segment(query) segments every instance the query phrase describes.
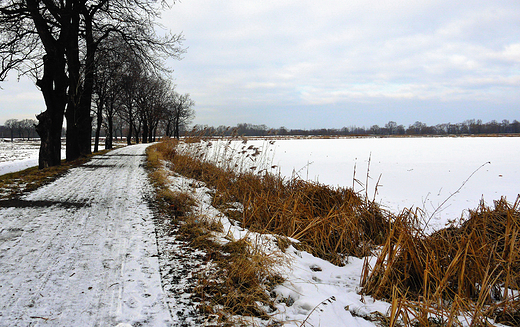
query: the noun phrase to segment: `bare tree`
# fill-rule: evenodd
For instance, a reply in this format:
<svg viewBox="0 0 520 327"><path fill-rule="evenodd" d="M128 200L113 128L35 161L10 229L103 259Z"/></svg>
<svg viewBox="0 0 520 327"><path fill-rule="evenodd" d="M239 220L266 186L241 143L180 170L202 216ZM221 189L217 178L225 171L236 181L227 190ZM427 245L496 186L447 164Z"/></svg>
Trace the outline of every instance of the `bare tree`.
<svg viewBox="0 0 520 327"><path fill-rule="evenodd" d="M33 119L24 119L19 122L19 126L23 131L27 137L27 140L29 140L31 136L35 131L35 127L37 123L37 121Z"/></svg>
<svg viewBox="0 0 520 327"><path fill-rule="evenodd" d="M176 137L174 138L179 138L181 129L185 128L193 119L195 114L193 108L195 103L190 97L188 93L182 95L176 92L172 92L170 105L167 118L167 135ZM169 133L173 131L173 134Z"/></svg>
<svg viewBox="0 0 520 327"><path fill-rule="evenodd" d="M17 128L19 124L18 120L16 119L8 119L7 121L6 119L5 126L9 129L10 133L11 141L12 143L14 140L14 132Z"/></svg>
<svg viewBox="0 0 520 327"><path fill-rule="evenodd" d="M173 34L163 38L157 36L155 32L156 21L165 3L143 0L65 0L61 1L45 0L2 0L0 4L0 38L2 42L0 49L0 79L4 78L9 70L14 69L24 72L31 72L45 99L46 111L37 116L39 121L37 130L41 138L40 159L40 168L56 165L60 163L61 141L60 136L64 114L67 120L67 160L72 160L82 155L90 153L90 142L91 122L90 111L96 67L95 54L101 42L113 34L124 40L143 61L148 60L153 66L161 55L176 56L183 52L179 45L181 37Z"/></svg>

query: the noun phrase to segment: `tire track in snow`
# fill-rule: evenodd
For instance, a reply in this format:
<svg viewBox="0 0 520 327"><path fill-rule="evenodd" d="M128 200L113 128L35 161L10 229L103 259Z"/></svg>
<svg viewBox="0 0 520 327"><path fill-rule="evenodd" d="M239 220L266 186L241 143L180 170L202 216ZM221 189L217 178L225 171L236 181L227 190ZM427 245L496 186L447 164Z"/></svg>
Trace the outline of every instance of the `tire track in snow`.
<svg viewBox="0 0 520 327"><path fill-rule="evenodd" d="M0 326L116 326L121 323L136 326L172 326L172 321L161 286L152 214L144 199L151 190L144 169L144 151L147 145L136 145L115 150L105 155L94 157L89 163L71 170L64 177L29 194L22 199L26 205L19 207L0 208Z"/></svg>

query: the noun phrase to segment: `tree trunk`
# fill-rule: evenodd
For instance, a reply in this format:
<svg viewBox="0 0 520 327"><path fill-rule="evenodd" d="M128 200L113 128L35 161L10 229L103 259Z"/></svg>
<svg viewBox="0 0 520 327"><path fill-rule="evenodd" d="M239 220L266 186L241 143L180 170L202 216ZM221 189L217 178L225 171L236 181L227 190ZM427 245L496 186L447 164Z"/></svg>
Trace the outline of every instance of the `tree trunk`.
<svg viewBox="0 0 520 327"><path fill-rule="evenodd" d="M47 110L36 116L39 122L36 128L41 140L41 144L39 152L39 169L47 168L53 166L58 166L61 162L61 129L63 121L63 117L60 119L57 117L52 118L52 112Z"/></svg>
<svg viewBox="0 0 520 327"><path fill-rule="evenodd" d="M174 137L178 139L180 138L180 132L179 134L180 125L180 121L179 117L175 117L174 124Z"/></svg>
<svg viewBox="0 0 520 327"><path fill-rule="evenodd" d="M108 127L107 134L105 138L105 149L112 149L113 145L113 119L112 115L107 115L107 123Z"/></svg>
<svg viewBox="0 0 520 327"><path fill-rule="evenodd" d="M145 118L143 121L142 130L142 143L148 143L148 141L149 127L147 122Z"/></svg>
<svg viewBox="0 0 520 327"><path fill-rule="evenodd" d="M98 103L97 117L95 135L95 139L94 152L98 152L99 150L99 141L100 133L102 122L103 117L102 116L102 105ZM106 142L106 137L105 139L105 144Z"/></svg>
<svg viewBox="0 0 520 327"><path fill-rule="evenodd" d="M63 123L63 116L66 104L67 77L65 74L65 60L58 54L54 56L48 55L44 55L44 71L42 79L37 80L37 86L41 89L47 109L37 116L38 122L36 126L36 130L39 135L41 140L41 144L39 152L39 169L60 165L61 161L61 135Z"/></svg>
<svg viewBox="0 0 520 327"><path fill-rule="evenodd" d="M170 132L171 134L170 129L171 123L170 119L168 119L166 127L166 136L170 137L171 136Z"/></svg>
<svg viewBox="0 0 520 327"><path fill-rule="evenodd" d="M92 49L87 46L87 61L85 65L86 69L83 84L80 77L80 70L81 66L79 58L79 53L77 50L79 46L79 12L80 8L78 6L71 16L71 22L69 26L71 30L71 36L67 45L67 61L69 76L69 99L66 112L67 126L67 139L66 158L68 162L91 153L91 140L92 120L90 113L91 100L93 89L93 57Z"/></svg>
<svg viewBox="0 0 520 327"><path fill-rule="evenodd" d="M96 42L94 41L92 28L93 28L92 18L89 14L84 15L86 33L85 37L86 41L86 52L85 73L79 109L81 118L79 122L79 146L81 155L87 155L92 153L91 148L92 118L90 115L92 101L92 97L94 89L94 74L96 69L95 54L97 46ZM100 114L100 119L102 122L102 114Z"/></svg>
<svg viewBox="0 0 520 327"><path fill-rule="evenodd" d="M131 145L132 134L133 128L132 123L131 122L129 125L127 137L127 145Z"/></svg>

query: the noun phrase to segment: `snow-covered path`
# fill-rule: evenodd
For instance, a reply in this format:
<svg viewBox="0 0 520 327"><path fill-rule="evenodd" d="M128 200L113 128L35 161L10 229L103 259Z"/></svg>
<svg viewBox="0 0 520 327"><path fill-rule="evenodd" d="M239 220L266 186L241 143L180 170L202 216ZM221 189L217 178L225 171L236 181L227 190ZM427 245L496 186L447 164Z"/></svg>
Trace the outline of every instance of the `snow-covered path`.
<svg viewBox="0 0 520 327"><path fill-rule="evenodd" d="M172 321L161 286L156 242L151 212L144 200L151 192L143 166L146 145L136 145L115 150L105 155L95 157L85 165L71 170L62 178L33 192L17 201L0 201L0 326L171 326Z"/></svg>

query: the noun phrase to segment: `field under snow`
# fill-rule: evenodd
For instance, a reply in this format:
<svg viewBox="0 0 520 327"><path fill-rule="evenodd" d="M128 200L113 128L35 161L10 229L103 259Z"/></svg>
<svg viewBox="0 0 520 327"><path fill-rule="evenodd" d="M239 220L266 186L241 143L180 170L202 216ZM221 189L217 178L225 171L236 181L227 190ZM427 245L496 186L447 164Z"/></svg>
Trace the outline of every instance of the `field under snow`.
<svg viewBox="0 0 520 327"><path fill-rule="evenodd" d="M257 140L246 142L212 142L211 147L215 153L235 156L252 145L261 149L260 154L240 159L246 170L253 165L258 170L268 167L277 166L271 170L288 177L296 174L302 178L336 186L354 186L356 190L373 198L394 212L413 206L424 209L427 217L435 215L429 228L440 228L450 219L458 218L467 208L474 209L482 197L488 204L504 195L512 203L518 195L519 169L517 164L520 160L520 137L457 138L438 137L434 138L376 138L320 139ZM358 295L358 291L363 259L349 258L348 264L343 267L338 267L290 246L286 253L290 263L290 267L280 267L286 281L275 289L276 296L287 300L278 303L272 317L288 326L376 326L373 322L361 317L370 317L375 312L386 313L391 304ZM257 235L232 224L215 209L211 207L211 200L205 187L180 176L171 179L171 188L192 192L197 198L197 212L221 221L227 232L226 238L238 239L245 236L265 243L272 237ZM0 172L2 167L21 167L20 162L28 159L19 153L29 152L23 143L6 144L0 142Z"/></svg>
<svg viewBox="0 0 520 327"><path fill-rule="evenodd" d="M18 171L38 165L38 160L40 141L38 140L25 141L17 139L11 142L6 139L4 140L0 139L0 175ZM65 148L63 144L61 156L65 158Z"/></svg>
<svg viewBox="0 0 520 327"><path fill-rule="evenodd" d="M40 144L40 140L32 140L28 141L17 139L12 142L8 139L0 139L0 175L18 171L31 167L38 166L38 160ZM66 155L65 147L65 143L62 141L61 158L64 159ZM100 144L100 150L104 145ZM92 150L95 148L92 145Z"/></svg>
<svg viewBox="0 0 520 327"><path fill-rule="evenodd" d="M246 145L253 145L260 148L260 166L268 167L276 165L274 171L288 177L296 174L302 178L334 186L351 187L379 203L384 207L396 213L406 208L418 208L424 211L426 219L433 216L429 226L436 229L443 226L446 221L458 218L470 209L475 209L482 199L489 204L503 196L507 197L508 201L514 202L519 193L520 171L520 137L411 137L409 138L352 138L330 139L289 139L272 141L262 140L248 141ZM0 175L37 165L39 142L0 142ZM236 140L233 145L237 152L244 144ZM251 164L259 165L258 158Z"/></svg>
<svg viewBox="0 0 520 327"><path fill-rule="evenodd" d="M262 153L257 161L250 164L266 167L277 166L274 170L289 178L296 174L301 178L335 186L351 187L379 203L385 208L396 214L406 208L418 208L424 211L424 217L428 219L433 216L428 227L436 229L444 226L446 222L460 217L470 209L476 209L482 199L490 205L504 195L509 202L514 202L519 194L520 170L520 137L410 137L408 138L352 138L330 139L290 139L270 141L262 140L247 141L245 148L251 145L259 147ZM231 145L238 153L244 144L238 141Z"/></svg>

